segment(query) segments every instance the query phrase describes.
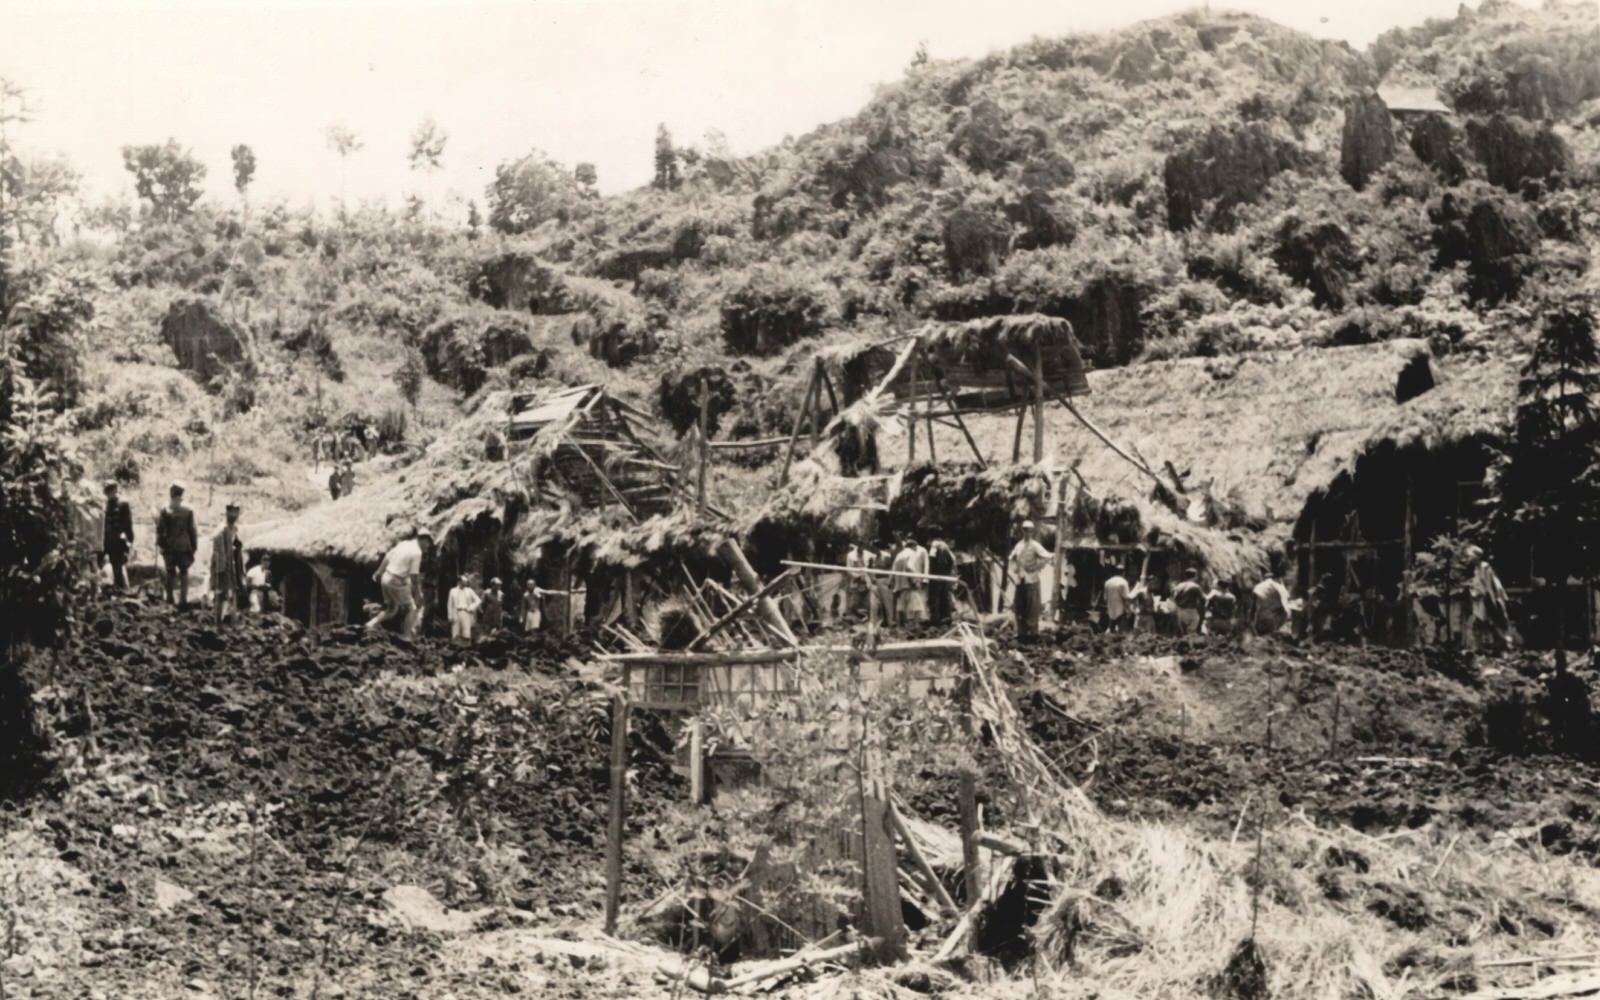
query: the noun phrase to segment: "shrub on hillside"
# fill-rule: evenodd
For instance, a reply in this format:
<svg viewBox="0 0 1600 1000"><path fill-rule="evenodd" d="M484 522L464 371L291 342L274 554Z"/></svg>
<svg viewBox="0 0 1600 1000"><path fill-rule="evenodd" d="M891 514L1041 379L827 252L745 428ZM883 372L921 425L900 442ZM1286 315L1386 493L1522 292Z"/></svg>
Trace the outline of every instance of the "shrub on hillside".
<svg viewBox="0 0 1600 1000"><path fill-rule="evenodd" d="M720 307L721 329L724 341L730 351L737 354L771 355L800 340L817 335L824 327L830 312L829 295L792 272L769 267L751 270L742 283L725 294Z"/></svg>

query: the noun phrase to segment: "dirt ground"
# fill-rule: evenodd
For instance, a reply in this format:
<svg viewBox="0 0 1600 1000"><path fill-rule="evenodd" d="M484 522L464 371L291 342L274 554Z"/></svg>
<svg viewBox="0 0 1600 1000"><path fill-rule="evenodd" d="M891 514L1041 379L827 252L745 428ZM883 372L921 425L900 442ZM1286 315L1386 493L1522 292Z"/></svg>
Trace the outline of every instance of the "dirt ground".
<svg viewBox="0 0 1600 1000"><path fill-rule="evenodd" d="M0 965L7 996L124 998L270 996L478 997L516 994L561 997L672 995L657 969L672 958L658 943L609 941L600 934L610 692L576 645L499 637L470 650L341 628L319 636L277 617L215 630L205 616L130 599L104 604L68 649L35 662L28 675L59 766L48 787L0 813L0 925L13 927ZM1104 637L1077 631L1021 649L1000 641L1001 670L1036 741L1111 816L1193 826L1225 840L1253 804L1375 837L1427 827L1471 845L1505 839L1590 862L1600 855L1600 769L1554 753L1536 703L1544 661L1531 654L1482 659L1467 667L1410 651ZM646 714L631 734L629 843L656 848L630 852L623 907L637 911L666 888L659 820L685 796L666 729ZM933 775L911 800L923 818L954 827L954 781ZM1513 754L1503 750L1506 704L1521 705ZM1392 920L1410 919L1404 894L1395 895Z"/></svg>

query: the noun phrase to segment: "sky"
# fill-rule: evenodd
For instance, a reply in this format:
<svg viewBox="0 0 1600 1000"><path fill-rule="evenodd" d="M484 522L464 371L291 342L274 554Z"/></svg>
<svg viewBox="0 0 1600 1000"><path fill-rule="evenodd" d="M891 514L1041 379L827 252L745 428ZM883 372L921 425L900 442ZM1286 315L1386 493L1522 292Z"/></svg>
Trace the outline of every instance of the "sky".
<svg viewBox="0 0 1600 1000"><path fill-rule="evenodd" d="M259 165L251 196L328 207L344 189L351 201L380 198L396 204L410 192L481 198L497 164L536 148L567 164L594 163L604 193L632 188L649 180L655 128L664 122L682 144L719 128L735 153L750 153L859 110L879 85L899 78L921 43L935 59L975 57L1040 36L1114 28L1196 6L1167 0L527 0L521 2L312 0L0 0L0 76L26 89L33 119L11 133L20 152L70 158L94 195L132 196L120 147L175 138L208 165L207 194L232 197L229 151L236 142L252 146ZM1259 0L1230 4L1316 35L1364 46L1384 30L1456 13L1458 0ZM429 116L449 135L443 169L430 183L406 167L409 136ZM330 124L353 129L366 145L342 167L325 140Z"/></svg>

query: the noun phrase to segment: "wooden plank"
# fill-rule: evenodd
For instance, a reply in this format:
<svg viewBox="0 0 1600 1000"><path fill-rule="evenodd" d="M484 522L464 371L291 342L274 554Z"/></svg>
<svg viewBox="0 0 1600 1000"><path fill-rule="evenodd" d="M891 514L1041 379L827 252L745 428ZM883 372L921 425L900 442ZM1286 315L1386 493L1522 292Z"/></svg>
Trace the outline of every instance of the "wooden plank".
<svg viewBox="0 0 1600 1000"><path fill-rule="evenodd" d="M896 807L891 801L888 806L889 818L893 829L916 870L920 873L928 888L946 914L954 914L959 910L938 876L920 850Z"/></svg>
<svg viewBox="0 0 1600 1000"><path fill-rule="evenodd" d="M885 644L869 651L846 645L825 645L771 649L751 649L714 652L652 652L600 654L597 659L603 662L629 663L639 665L744 666L787 662L806 656L835 656L875 662L899 662L913 660L960 660L967 650L959 639L931 639Z"/></svg>
<svg viewBox="0 0 1600 1000"><path fill-rule="evenodd" d="M705 379L702 374L698 387L699 403L697 444L698 448L697 503L697 516L704 518L706 511L706 494L707 472L711 453L707 445L709 438L708 428L709 418L709 390Z"/></svg>

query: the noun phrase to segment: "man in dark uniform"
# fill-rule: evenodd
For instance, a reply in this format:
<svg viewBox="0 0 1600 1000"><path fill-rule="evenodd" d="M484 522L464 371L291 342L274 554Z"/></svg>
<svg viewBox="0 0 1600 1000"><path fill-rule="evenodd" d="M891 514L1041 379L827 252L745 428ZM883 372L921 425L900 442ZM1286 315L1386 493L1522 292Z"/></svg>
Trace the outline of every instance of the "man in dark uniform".
<svg viewBox="0 0 1600 1000"><path fill-rule="evenodd" d="M198 545L197 529L193 511L182 503L185 491L183 484L174 482L169 490L170 504L160 512L157 522L157 546L162 556L164 571L164 589L166 600L171 603L176 589L179 607L187 608L188 571L193 562Z"/></svg>
<svg viewBox="0 0 1600 1000"><path fill-rule="evenodd" d="M111 566L114 589L121 590L127 587L126 566L134 539L133 520L129 503L119 497L118 484L114 481L107 481L104 486L106 501L104 525L103 550Z"/></svg>

